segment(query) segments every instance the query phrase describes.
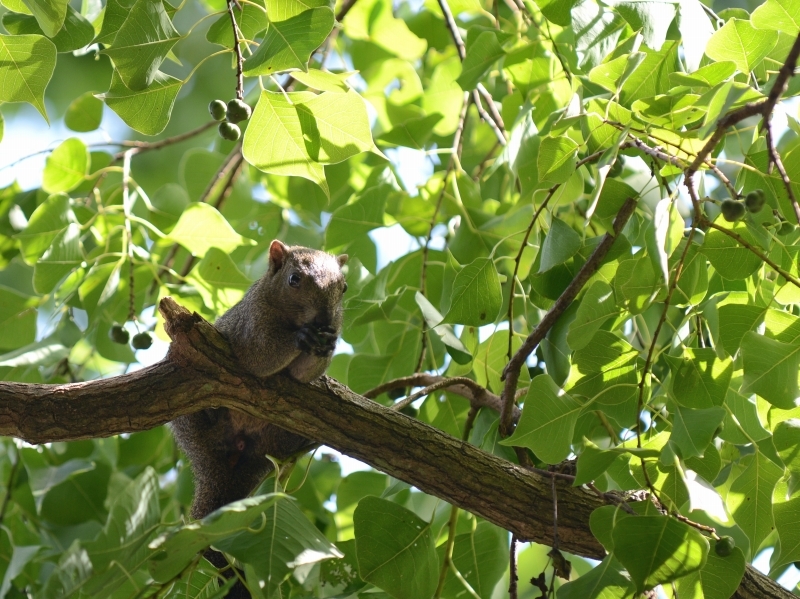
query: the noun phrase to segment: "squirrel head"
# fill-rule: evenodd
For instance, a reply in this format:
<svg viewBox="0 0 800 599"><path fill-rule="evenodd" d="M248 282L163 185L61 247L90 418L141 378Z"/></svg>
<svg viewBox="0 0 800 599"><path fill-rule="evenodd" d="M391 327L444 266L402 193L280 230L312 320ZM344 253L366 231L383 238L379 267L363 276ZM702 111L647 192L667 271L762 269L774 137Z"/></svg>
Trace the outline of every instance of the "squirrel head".
<svg viewBox="0 0 800 599"><path fill-rule="evenodd" d="M321 327L333 327L337 332L341 330L342 318L342 299L347 287L342 270L348 259L346 254L335 256L328 253L300 246L288 246L277 240L273 240L269 249L269 268L264 278L267 282L270 293L270 300L281 306L281 315L288 318L298 327L313 323Z"/></svg>

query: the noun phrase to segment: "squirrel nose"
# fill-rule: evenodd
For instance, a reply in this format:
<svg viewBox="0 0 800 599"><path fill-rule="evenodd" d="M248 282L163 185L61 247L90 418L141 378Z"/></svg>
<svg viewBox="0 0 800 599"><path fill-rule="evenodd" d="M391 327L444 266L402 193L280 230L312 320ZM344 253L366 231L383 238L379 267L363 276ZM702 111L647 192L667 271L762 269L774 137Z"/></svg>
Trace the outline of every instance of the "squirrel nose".
<svg viewBox="0 0 800 599"><path fill-rule="evenodd" d="M315 326L320 327L329 327L332 321L331 316L329 313L323 311L318 313L314 320Z"/></svg>

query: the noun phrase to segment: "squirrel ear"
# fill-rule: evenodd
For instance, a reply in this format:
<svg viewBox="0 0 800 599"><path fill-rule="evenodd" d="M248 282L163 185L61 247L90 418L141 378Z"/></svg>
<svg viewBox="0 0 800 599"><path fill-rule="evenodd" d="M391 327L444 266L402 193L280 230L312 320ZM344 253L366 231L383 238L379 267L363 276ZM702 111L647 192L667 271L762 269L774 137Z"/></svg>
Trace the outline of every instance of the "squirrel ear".
<svg viewBox="0 0 800 599"><path fill-rule="evenodd" d="M269 256L270 272L275 273L281 268L287 256L289 250L285 244L278 240L273 240L270 245L269 250Z"/></svg>
<svg viewBox="0 0 800 599"><path fill-rule="evenodd" d="M341 254L336 257L336 259L340 267L344 266L347 262L349 257L347 254Z"/></svg>

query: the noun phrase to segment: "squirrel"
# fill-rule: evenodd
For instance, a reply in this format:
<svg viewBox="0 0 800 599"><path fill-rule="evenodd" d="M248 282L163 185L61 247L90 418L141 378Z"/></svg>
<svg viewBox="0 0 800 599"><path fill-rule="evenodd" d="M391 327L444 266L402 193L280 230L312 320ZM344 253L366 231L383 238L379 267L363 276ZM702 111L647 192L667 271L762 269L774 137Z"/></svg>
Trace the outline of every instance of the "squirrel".
<svg viewBox="0 0 800 599"><path fill-rule="evenodd" d="M254 283L241 300L213 324L228 341L237 359L247 371L262 379L283 371L301 382L309 382L321 376L329 366L343 323L342 297L347 288L342 269L349 257L345 254L337 256L301 246L288 246L277 240L270 243L268 271ZM193 518L199 519L228 503L247 497L274 467L266 455L283 460L310 443L307 439L247 414L225 408L207 409L177 418L171 423L174 439L190 460L195 480L195 493L190 513ZM210 549L205 555L218 567L228 566L224 556ZM233 596L250 597L241 590Z"/></svg>

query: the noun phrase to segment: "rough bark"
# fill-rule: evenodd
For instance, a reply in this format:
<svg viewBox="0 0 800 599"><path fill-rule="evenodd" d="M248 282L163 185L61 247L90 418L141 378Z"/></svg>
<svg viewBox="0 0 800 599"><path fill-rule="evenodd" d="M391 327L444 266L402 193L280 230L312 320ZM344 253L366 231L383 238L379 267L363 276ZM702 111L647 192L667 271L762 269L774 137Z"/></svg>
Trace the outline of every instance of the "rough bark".
<svg viewBox="0 0 800 599"><path fill-rule="evenodd" d="M359 395L327 376L313 384L302 384L282 375L260 381L239 369L227 345L211 325L166 298L160 306L173 342L164 361L133 373L108 379L64 385L47 385L0 382L0 435L17 437L31 443L75 440L146 430L198 409L225 406L252 414L331 447L507 529L523 540L552 544L551 481ZM604 503L598 496L559 480L559 540L561 549L598 560L605 552L591 533L588 523L591 512ZM735 596L739 599L789 598L793 595L750 567Z"/></svg>

